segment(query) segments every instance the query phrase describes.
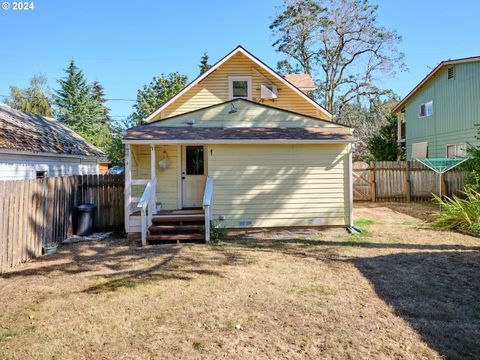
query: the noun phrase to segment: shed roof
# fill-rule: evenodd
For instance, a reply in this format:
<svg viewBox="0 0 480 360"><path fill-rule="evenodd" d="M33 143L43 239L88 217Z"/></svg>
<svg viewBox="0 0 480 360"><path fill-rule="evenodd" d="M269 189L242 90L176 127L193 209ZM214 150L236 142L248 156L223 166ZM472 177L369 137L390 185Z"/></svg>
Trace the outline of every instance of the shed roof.
<svg viewBox="0 0 480 360"><path fill-rule="evenodd" d="M217 142L221 143L250 142L255 143L268 142L272 141L280 143L293 141L318 142L332 143L353 142L354 139L349 128L341 127L299 128L275 128L253 127L231 127L227 128L217 127L202 128L186 127L164 127L145 125L131 128L127 132L124 138L125 142L144 141L148 141L187 142L191 141L207 143L213 143Z"/></svg>
<svg viewBox="0 0 480 360"><path fill-rule="evenodd" d="M0 149L8 150L65 155L94 157L99 158L105 158L106 154L58 121L54 119L20 111L0 103Z"/></svg>

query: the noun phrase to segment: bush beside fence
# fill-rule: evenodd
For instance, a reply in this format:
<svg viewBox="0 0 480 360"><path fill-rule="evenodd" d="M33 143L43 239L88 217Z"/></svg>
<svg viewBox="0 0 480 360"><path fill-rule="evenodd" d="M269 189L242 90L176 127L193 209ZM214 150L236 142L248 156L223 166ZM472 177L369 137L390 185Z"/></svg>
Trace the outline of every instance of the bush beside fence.
<svg viewBox="0 0 480 360"><path fill-rule="evenodd" d="M123 175L88 175L83 176L75 176L55 177L37 180L22 180L0 181L0 272L41 255L43 247L50 244L58 244L74 233L74 211L76 206L81 203L90 202L97 205L96 220L96 228L101 229L121 230L123 226L123 199L124 179Z"/></svg>

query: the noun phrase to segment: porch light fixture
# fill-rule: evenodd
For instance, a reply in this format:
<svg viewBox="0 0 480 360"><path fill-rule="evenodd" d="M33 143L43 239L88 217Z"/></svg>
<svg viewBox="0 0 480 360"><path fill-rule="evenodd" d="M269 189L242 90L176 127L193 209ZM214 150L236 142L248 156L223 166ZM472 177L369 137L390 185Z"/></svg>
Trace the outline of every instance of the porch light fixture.
<svg viewBox="0 0 480 360"><path fill-rule="evenodd" d="M231 114L236 113L238 111L236 107L235 107L233 103L230 103L230 109L228 113Z"/></svg>

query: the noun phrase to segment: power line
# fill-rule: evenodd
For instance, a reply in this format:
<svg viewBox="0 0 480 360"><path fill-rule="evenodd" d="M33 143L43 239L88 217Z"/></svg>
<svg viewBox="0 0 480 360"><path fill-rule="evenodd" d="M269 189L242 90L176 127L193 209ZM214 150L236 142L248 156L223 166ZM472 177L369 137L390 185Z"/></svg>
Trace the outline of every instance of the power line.
<svg viewBox="0 0 480 360"><path fill-rule="evenodd" d="M134 102L138 101L136 99L118 98L106 98L105 101L121 101L130 102ZM10 95L6 95L0 94L0 97L7 98L13 98Z"/></svg>

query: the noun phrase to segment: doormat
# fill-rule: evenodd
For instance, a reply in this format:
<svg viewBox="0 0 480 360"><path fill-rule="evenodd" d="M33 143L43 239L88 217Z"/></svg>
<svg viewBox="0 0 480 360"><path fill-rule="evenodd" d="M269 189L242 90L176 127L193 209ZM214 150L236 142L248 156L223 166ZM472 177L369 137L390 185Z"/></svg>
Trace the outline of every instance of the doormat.
<svg viewBox="0 0 480 360"><path fill-rule="evenodd" d="M88 236L81 236L75 235L68 238L63 241L62 240L62 244L71 244L80 242L91 241L102 241L109 237L113 232L98 232L92 234Z"/></svg>

